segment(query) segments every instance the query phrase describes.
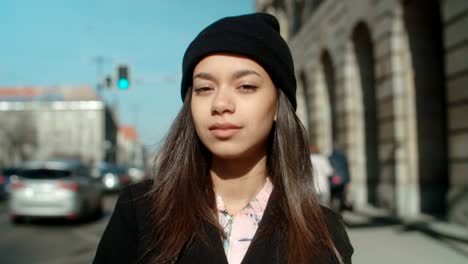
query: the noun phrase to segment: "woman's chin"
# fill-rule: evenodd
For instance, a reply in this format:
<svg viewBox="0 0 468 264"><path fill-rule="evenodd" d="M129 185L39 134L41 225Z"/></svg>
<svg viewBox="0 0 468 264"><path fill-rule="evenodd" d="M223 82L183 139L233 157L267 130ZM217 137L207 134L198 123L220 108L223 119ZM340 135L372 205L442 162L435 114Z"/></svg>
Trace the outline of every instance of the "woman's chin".
<svg viewBox="0 0 468 264"><path fill-rule="evenodd" d="M208 149L214 157L221 159L237 159L244 156L246 152L246 150L238 145L236 144L217 144L212 146L208 146Z"/></svg>
<svg viewBox="0 0 468 264"><path fill-rule="evenodd" d="M214 150L216 151L211 151L212 155L217 158L219 159L230 160L237 159L241 157L242 157L242 152L236 151L220 150L218 151Z"/></svg>
<svg viewBox="0 0 468 264"><path fill-rule="evenodd" d="M265 151L260 150L256 148L243 147L237 146L225 146L223 147L217 147L209 148L209 150L212 154L214 158L225 160L237 160L241 159L243 160L248 159L255 160L256 158L265 154Z"/></svg>

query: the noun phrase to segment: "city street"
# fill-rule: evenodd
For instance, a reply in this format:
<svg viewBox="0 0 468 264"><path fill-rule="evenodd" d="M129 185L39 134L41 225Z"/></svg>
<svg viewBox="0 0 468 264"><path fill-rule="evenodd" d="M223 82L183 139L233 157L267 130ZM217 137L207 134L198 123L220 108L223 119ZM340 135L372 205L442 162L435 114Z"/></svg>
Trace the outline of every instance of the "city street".
<svg viewBox="0 0 468 264"><path fill-rule="evenodd" d="M105 198L105 205L106 213L104 217L95 221L83 223L72 223L60 220L35 221L16 227L9 222L5 202L0 203L0 254L2 263L28 264L32 263L45 264L78 264L91 263L100 236L104 229L116 200L116 195L112 195ZM348 229L349 235L355 249L353 263L367 264L374 263L424 263L463 264L468 263L468 245L454 242L430 236L422 232L411 229L399 224L383 220L372 222L366 222L352 214L345 213L344 218L351 225Z"/></svg>
<svg viewBox="0 0 468 264"><path fill-rule="evenodd" d="M29 264L72 264L91 263L94 256L98 241L108 221L116 200L116 195L106 197L104 201L105 215L101 219L90 222L80 223L73 223L63 220L37 220L23 225L15 226L10 223L8 217L5 202L0 203L0 263Z"/></svg>
<svg viewBox="0 0 468 264"><path fill-rule="evenodd" d="M152 258L153 252L141 240L164 248L158 258L178 261L187 255L190 262L219 264L219 258L198 248L204 248L225 247L229 261L243 256L237 252L259 238L249 236L257 229L267 246L252 244L249 252L255 264L268 262L265 256L290 255L291 262L330 262L329 251L349 257L351 251L342 227L332 217L325 226L318 206L310 198L317 195L319 204L338 210L354 250L351 262L361 264L468 264L468 0L327 0L145 1L29 1L1 0L2 40L0 72L0 264L90 264L118 200L118 191L148 179L153 179L151 209L123 202L123 213L117 210L114 218L131 227L137 237L132 239L121 223L112 224L101 246L107 263L126 262L125 254L132 245L139 245L136 261ZM266 211L258 214L270 192L280 201L272 209L274 221L264 221L267 232L257 228ZM204 222L217 223L217 215L228 212L247 219L229 217L214 229L214 241ZM199 246L196 227L207 233ZM221 199L225 212L217 212ZM322 230L307 230L310 224Z"/></svg>

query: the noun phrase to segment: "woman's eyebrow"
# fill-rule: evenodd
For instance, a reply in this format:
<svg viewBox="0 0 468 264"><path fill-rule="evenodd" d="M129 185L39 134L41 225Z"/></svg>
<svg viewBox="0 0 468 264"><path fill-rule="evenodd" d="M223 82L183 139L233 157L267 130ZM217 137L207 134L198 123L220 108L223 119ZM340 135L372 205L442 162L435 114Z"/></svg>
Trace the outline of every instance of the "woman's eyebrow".
<svg viewBox="0 0 468 264"><path fill-rule="evenodd" d="M215 77L214 76L210 74L205 72L200 72L202 73L198 73L193 76L193 79L199 78L201 79L214 81L215 79Z"/></svg>
<svg viewBox="0 0 468 264"><path fill-rule="evenodd" d="M234 72L234 74L232 75L232 79L237 79L243 77L247 75L256 75L261 78L263 77L260 74L253 70L241 70Z"/></svg>
<svg viewBox="0 0 468 264"><path fill-rule="evenodd" d="M232 79L236 79L249 75L255 75L261 78L263 77L257 72L253 70L238 70L240 71L235 71L232 75ZM194 75L193 78L194 79L200 78L201 79L215 81L216 79L212 74L205 72L201 72Z"/></svg>

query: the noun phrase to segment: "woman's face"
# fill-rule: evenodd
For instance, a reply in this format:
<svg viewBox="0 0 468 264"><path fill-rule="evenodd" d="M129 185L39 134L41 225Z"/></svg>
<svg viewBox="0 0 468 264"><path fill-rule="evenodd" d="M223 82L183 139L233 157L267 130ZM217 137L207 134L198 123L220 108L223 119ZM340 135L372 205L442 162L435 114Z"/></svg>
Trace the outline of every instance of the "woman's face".
<svg viewBox="0 0 468 264"><path fill-rule="evenodd" d="M197 134L203 143L212 154L222 159L243 158L265 154L267 141L275 118L277 106L277 91L271 79L265 70L254 61L246 57L223 54L216 54L206 57L197 64L193 73L193 85L191 101L191 110Z"/></svg>

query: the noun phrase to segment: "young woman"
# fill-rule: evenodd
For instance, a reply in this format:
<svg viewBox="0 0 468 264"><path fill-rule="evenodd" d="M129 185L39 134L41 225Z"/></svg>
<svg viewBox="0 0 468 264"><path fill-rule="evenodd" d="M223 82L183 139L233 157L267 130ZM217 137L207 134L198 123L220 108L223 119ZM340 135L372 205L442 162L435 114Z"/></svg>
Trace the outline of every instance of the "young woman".
<svg viewBox="0 0 468 264"><path fill-rule="evenodd" d="M94 263L223 263L350 263L353 250L339 216L319 206L315 194L306 134L295 113L296 103L295 91L296 83L292 58L289 48L279 34L279 24L273 16L266 14L250 14L241 16L223 18L204 29L189 46L184 56L181 92L184 103L159 152L154 181L137 184L121 192L113 214L99 244Z"/></svg>

